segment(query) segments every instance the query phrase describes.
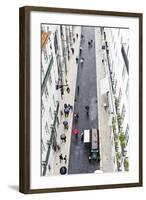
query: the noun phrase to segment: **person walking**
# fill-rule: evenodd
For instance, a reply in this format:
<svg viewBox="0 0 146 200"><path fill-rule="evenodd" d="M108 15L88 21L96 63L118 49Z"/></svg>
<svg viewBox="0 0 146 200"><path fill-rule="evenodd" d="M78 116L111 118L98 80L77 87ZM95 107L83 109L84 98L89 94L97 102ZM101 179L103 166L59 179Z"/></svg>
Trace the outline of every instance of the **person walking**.
<svg viewBox="0 0 146 200"><path fill-rule="evenodd" d="M65 164L67 163L67 156L66 154L64 158Z"/></svg>
<svg viewBox="0 0 146 200"><path fill-rule="evenodd" d="M81 64L81 66L83 66L84 60L84 58L81 58L80 62Z"/></svg>
<svg viewBox="0 0 146 200"><path fill-rule="evenodd" d="M82 52L82 47L80 45L80 56Z"/></svg>
<svg viewBox="0 0 146 200"><path fill-rule="evenodd" d="M69 95L70 92L70 88L68 86L66 90Z"/></svg>
<svg viewBox="0 0 146 200"><path fill-rule="evenodd" d="M91 108L87 105L85 106L87 117L89 114L89 108Z"/></svg>
<svg viewBox="0 0 146 200"><path fill-rule="evenodd" d="M76 38L78 38L78 33L76 33Z"/></svg>
<svg viewBox="0 0 146 200"><path fill-rule="evenodd" d="M92 42L88 41L88 45L90 48L91 43Z"/></svg>
<svg viewBox="0 0 146 200"><path fill-rule="evenodd" d="M83 143L84 137L84 132L81 132L81 140Z"/></svg>
<svg viewBox="0 0 146 200"><path fill-rule="evenodd" d="M59 156L60 162L60 164L63 159L63 157L62 152Z"/></svg>
<svg viewBox="0 0 146 200"><path fill-rule="evenodd" d="M73 106L69 104L68 103L68 107L71 112L73 111Z"/></svg>
<svg viewBox="0 0 146 200"><path fill-rule="evenodd" d="M74 54L74 48L73 47L71 48L72 54Z"/></svg>
<svg viewBox="0 0 146 200"><path fill-rule="evenodd" d="M77 92L79 96L79 84L77 87Z"/></svg>
<svg viewBox="0 0 146 200"><path fill-rule="evenodd" d="M76 64L78 64L78 62L79 58L77 56L76 58Z"/></svg>
<svg viewBox="0 0 146 200"><path fill-rule="evenodd" d="M64 143L66 143L66 135L63 139Z"/></svg>

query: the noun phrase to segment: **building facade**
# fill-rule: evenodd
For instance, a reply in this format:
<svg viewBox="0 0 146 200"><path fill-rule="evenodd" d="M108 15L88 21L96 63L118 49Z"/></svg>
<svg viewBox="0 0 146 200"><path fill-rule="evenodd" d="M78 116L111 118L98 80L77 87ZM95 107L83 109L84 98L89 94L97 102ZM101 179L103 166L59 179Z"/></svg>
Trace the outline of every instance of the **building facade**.
<svg viewBox="0 0 146 200"><path fill-rule="evenodd" d="M41 31L41 175L44 176L54 174L54 163L55 155L59 148L59 141L58 134L60 125L61 115L61 109L63 102L64 89L66 88L67 84L67 73L68 69L67 69L69 58L70 60L71 45L73 41L73 35L72 30L73 30L72 26L52 25L42 24Z"/></svg>
<svg viewBox="0 0 146 200"><path fill-rule="evenodd" d="M102 62L104 63L107 76L108 84L108 89L106 94L108 103L109 121L109 126L111 135L111 141L113 145L113 158L115 165L115 171L129 171L129 142L128 144L129 138L129 29L113 28L101 28L102 40L103 59Z"/></svg>

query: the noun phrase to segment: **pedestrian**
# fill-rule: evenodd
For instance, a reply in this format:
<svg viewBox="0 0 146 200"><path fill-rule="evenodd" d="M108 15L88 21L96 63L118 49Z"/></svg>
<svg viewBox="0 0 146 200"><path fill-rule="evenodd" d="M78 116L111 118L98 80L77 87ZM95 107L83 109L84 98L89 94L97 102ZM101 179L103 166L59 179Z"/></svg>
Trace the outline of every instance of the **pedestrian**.
<svg viewBox="0 0 146 200"><path fill-rule="evenodd" d="M91 48L93 45L93 40L91 40L90 42L91 44Z"/></svg>
<svg viewBox="0 0 146 200"><path fill-rule="evenodd" d="M80 45L80 56L82 52L82 47Z"/></svg>
<svg viewBox="0 0 146 200"><path fill-rule="evenodd" d="M74 48L73 47L71 48L72 54L74 54Z"/></svg>
<svg viewBox="0 0 146 200"><path fill-rule="evenodd" d="M91 43L92 42L88 41L88 45L90 48Z"/></svg>
<svg viewBox="0 0 146 200"><path fill-rule="evenodd" d="M65 165L67 162L67 155L65 155L64 157Z"/></svg>
<svg viewBox="0 0 146 200"><path fill-rule="evenodd" d="M70 92L70 88L68 86L66 90L69 94Z"/></svg>
<svg viewBox="0 0 146 200"><path fill-rule="evenodd" d="M68 122L67 121L63 121L64 128L67 129L68 129Z"/></svg>
<svg viewBox="0 0 146 200"><path fill-rule="evenodd" d="M79 84L77 87L77 92L79 96Z"/></svg>
<svg viewBox="0 0 146 200"><path fill-rule="evenodd" d="M79 119L79 113L77 112L76 114L76 118Z"/></svg>
<svg viewBox="0 0 146 200"><path fill-rule="evenodd" d="M84 60L84 58L81 58L80 62L81 64L81 66L83 66Z"/></svg>
<svg viewBox="0 0 146 200"><path fill-rule="evenodd" d="M78 134L75 134L75 140L77 143L78 139Z"/></svg>
<svg viewBox="0 0 146 200"><path fill-rule="evenodd" d="M70 51L68 51L68 61L70 58Z"/></svg>
<svg viewBox="0 0 146 200"><path fill-rule="evenodd" d="M76 37L78 38L78 33L76 33Z"/></svg>
<svg viewBox="0 0 146 200"><path fill-rule="evenodd" d="M75 38L73 38L73 42L75 43Z"/></svg>
<svg viewBox="0 0 146 200"><path fill-rule="evenodd" d="M48 166L48 169L50 172L51 168L50 163Z"/></svg>
<svg viewBox="0 0 146 200"><path fill-rule="evenodd" d="M76 62L78 65L78 57L76 57Z"/></svg>
<svg viewBox="0 0 146 200"><path fill-rule="evenodd" d="M64 107L65 108L67 108L67 104L65 102Z"/></svg>
<svg viewBox="0 0 146 200"><path fill-rule="evenodd" d="M71 104L70 107L71 112L73 112L73 106Z"/></svg>
<svg viewBox="0 0 146 200"><path fill-rule="evenodd" d="M64 140L65 144L66 142L66 135L63 140Z"/></svg>
<svg viewBox="0 0 146 200"><path fill-rule="evenodd" d="M89 155L88 160L89 158L89 163L91 163L91 155Z"/></svg>
<svg viewBox="0 0 146 200"><path fill-rule="evenodd" d="M70 111L70 104L67 105L67 106Z"/></svg>
<svg viewBox="0 0 146 200"><path fill-rule="evenodd" d="M60 113L62 117L63 115L63 111L61 109Z"/></svg>
<svg viewBox="0 0 146 200"><path fill-rule="evenodd" d="M84 35L82 33L81 36L82 40L84 37Z"/></svg>
<svg viewBox="0 0 146 200"><path fill-rule="evenodd" d="M63 159L63 157L61 153L59 156L60 162L60 164Z"/></svg>
<svg viewBox="0 0 146 200"><path fill-rule="evenodd" d="M86 110L89 110L89 106L87 104L85 107Z"/></svg>
<svg viewBox="0 0 146 200"><path fill-rule="evenodd" d="M82 132L81 135L81 140L83 143L84 137L84 132Z"/></svg>
<svg viewBox="0 0 146 200"><path fill-rule="evenodd" d="M78 113L74 113L74 116L75 122L78 121L79 118L79 114Z"/></svg>
<svg viewBox="0 0 146 200"><path fill-rule="evenodd" d="M85 106L87 117L89 114L89 108L91 108L87 105Z"/></svg>

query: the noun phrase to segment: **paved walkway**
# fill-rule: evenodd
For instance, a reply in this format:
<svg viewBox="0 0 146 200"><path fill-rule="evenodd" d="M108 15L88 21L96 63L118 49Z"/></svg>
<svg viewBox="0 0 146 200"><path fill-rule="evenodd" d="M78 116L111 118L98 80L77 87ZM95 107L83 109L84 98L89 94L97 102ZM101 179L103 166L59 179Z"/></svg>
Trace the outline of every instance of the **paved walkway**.
<svg viewBox="0 0 146 200"><path fill-rule="evenodd" d="M101 158L100 167L103 172L114 172L114 161L112 155L112 145L113 147L111 140L110 132L109 119L109 115L107 110L105 110L103 105L105 100L103 95L100 94L100 80L104 78L105 78L106 74L104 65L102 62L103 55L103 51L101 47L102 41L100 28L96 28L95 30L95 34L96 40L95 38L96 44L95 42L96 50L96 63L97 71L96 69L97 75L97 82L98 106L98 114L99 124L100 142L100 154Z"/></svg>
<svg viewBox="0 0 146 200"><path fill-rule="evenodd" d="M68 169L70 144L72 128L73 112L70 112L69 116L66 119L64 115L63 116L60 123L60 127L59 128L60 132L58 136L58 143L59 143L61 148L56 154L54 161L54 168L53 175L60 175L60 167L64 166ZM77 74L77 70L76 57L78 57L79 53L80 38L81 28L82 27L76 26L75 29L75 37L76 37L76 33L78 33L78 39L77 37L74 44L73 43L74 50L74 54L72 54L67 65L67 70L68 68L67 74L67 78L70 89L70 93L66 93L68 92L65 90L64 91L64 96L63 100L60 104L61 108L62 106L61 110L64 110L64 103L71 104L69 105L74 105L75 89ZM63 122L65 119L67 120L69 124L69 128L68 130L64 130ZM59 155L62 154L64 158L65 154L67 157L67 162L65 163L64 159L60 164ZM61 133L65 133L66 137L66 142L61 142L60 137Z"/></svg>

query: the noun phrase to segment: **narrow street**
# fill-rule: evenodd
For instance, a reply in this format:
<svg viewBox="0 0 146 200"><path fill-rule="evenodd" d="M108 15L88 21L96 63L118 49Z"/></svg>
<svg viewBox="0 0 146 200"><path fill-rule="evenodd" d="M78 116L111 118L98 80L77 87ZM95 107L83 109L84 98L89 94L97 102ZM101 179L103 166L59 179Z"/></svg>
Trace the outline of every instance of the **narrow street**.
<svg viewBox="0 0 146 200"><path fill-rule="evenodd" d="M94 128L98 128L97 104L97 95L96 72L96 67L95 44L95 28L89 27L82 27L82 32L80 33L84 36L81 39L80 47L82 47L82 49L79 58L78 70L77 77L76 88L76 92L74 106L74 111L75 113L79 113L79 118L77 122L73 121L72 128L72 129L76 128L81 132L86 129ZM83 142L81 141L81 137L79 133L78 138L76 142L74 136L72 133L71 139L70 152L69 165L69 169L68 173L70 174L87 173L92 173L96 170L100 168L99 164L97 161L93 161L90 163L88 158L89 154L88 150L85 146ZM86 115L85 105L86 107L87 105L90 107L89 112L89 116ZM93 40L93 42L91 46L88 45L88 41L90 41ZM79 62L83 57L83 64Z"/></svg>

